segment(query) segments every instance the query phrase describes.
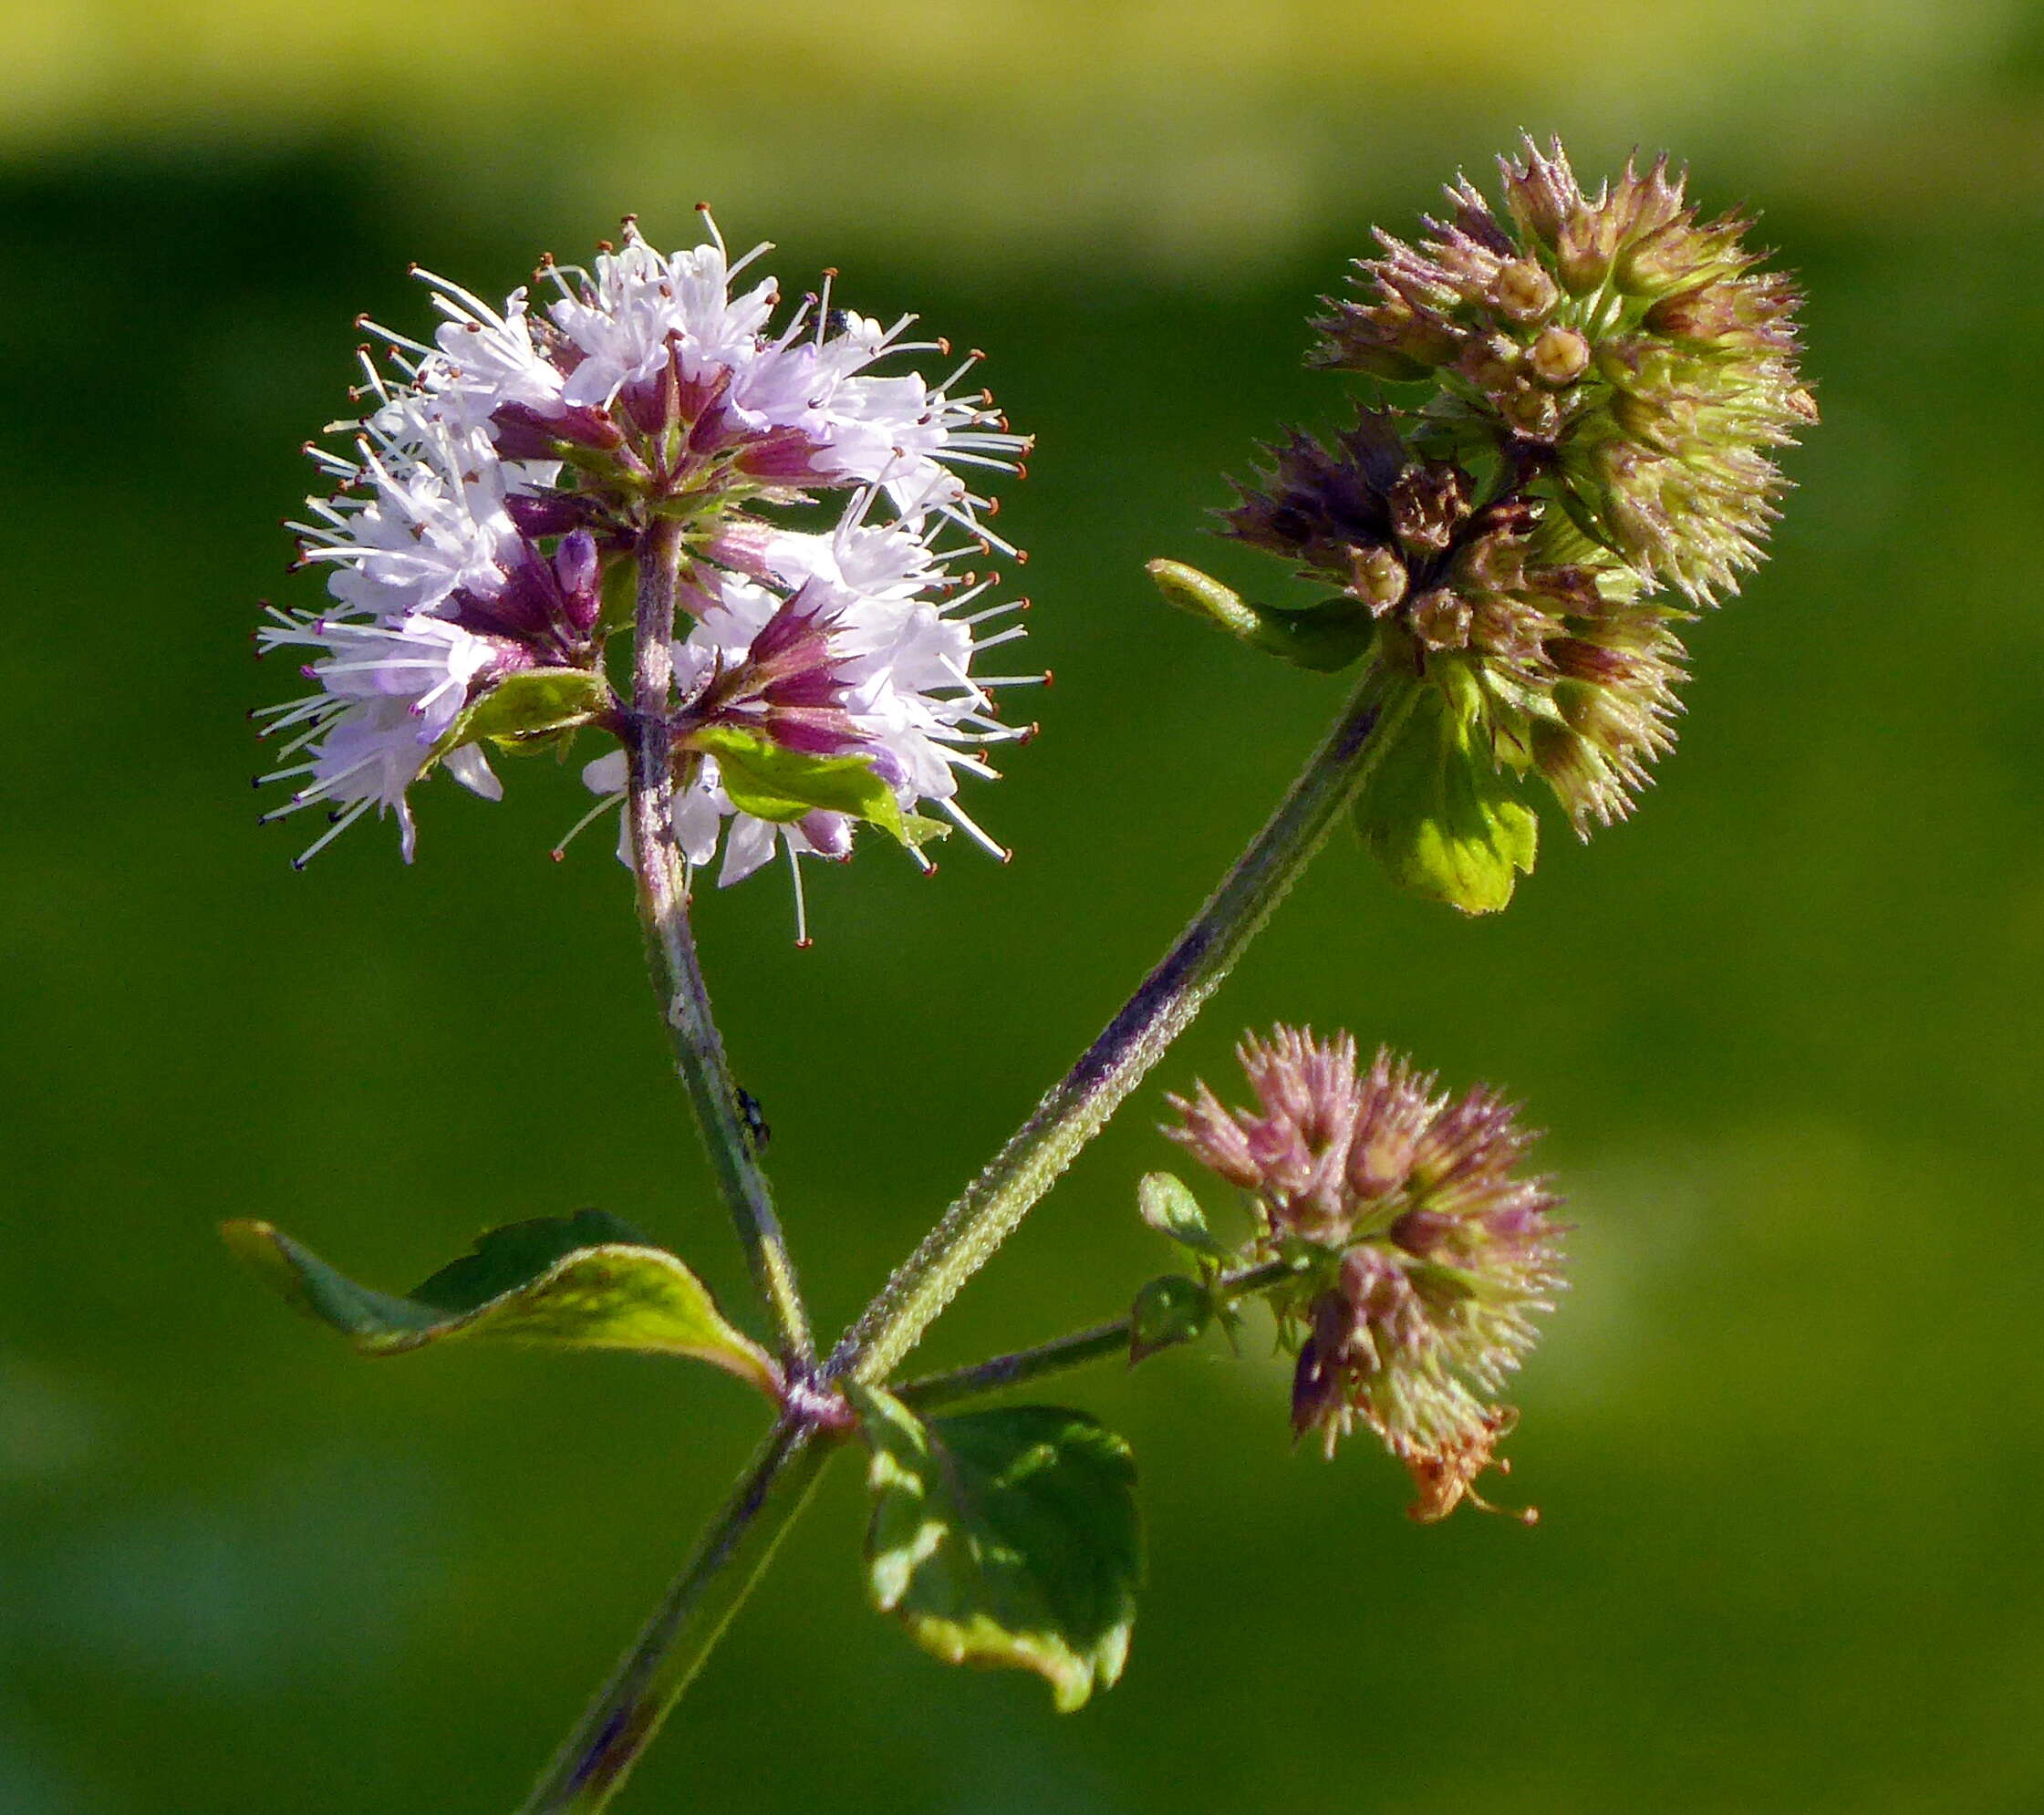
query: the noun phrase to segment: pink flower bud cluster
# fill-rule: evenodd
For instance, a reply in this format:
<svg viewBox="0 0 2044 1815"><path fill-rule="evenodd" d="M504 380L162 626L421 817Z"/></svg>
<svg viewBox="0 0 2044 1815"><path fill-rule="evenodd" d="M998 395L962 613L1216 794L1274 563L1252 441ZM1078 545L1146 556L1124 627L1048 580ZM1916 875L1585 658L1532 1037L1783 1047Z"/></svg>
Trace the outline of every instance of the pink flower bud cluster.
<svg viewBox="0 0 2044 1815"><path fill-rule="evenodd" d="M1562 1278L1558 1199L1522 1168L1532 1141L1503 1098L1479 1087L1453 1099L1404 1060L1381 1049L1365 1073L1347 1033L1326 1040L1281 1025L1266 1039L1249 1036L1238 1050L1257 1105L1230 1109L1202 1082L1190 1098L1172 1098L1182 1125L1167 1131L1214 1173L1247 1192L1258 1224L1252 1245L1259 1259L1292 1259L1301 1270L1275 1302L1297 1353L1292 1413L1296 1430L1318 1432L1328 1450L1358 1422L1374 1430L1411 1473L1418 1492L1416 1518L1442 1518L1471 1488L1516 1416L1495 1399L1534 1339L1533 1314L1550 1309Z"/></svg>

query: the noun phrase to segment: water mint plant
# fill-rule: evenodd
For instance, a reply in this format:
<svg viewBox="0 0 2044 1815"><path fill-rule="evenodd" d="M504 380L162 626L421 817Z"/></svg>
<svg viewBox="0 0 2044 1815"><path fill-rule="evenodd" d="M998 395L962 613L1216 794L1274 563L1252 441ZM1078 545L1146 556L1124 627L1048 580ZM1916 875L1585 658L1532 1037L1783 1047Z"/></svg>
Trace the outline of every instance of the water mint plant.
<svg viewBox="0 0 2044 1815"><path fill-rule="evenodd" d="M1501 910L1534 863L1543 793L1580 834L1624 817L1672 740L1686 624L1757 562L1784 486L1772 457L1816 411L1796 372L1795 289L1743 246L1744 221L1700 222L1665 160L1589 193L1558 148L1504 161L1502 212L1458 182L1447 218L1359 262L1355 296L1327 306L1309 360L1361 385L1331 428L1281 434L1217 516L1221 534L1281 558L1317 597L1266 605L1173 558L1149 567L1163 596L1257 653L1352 680L1333 725L1186 930L832 1346L818 1346L768 1175L757 1108L732 1080L690 918L699 876L733 883L781 856L799 881L805 859L845 859L864 827L921 864L948 830L1005 856L956 799L994 747L1029 733L996 711L996 692L1043 676L988 673L987 652L1020 636L983 477L1020 472L1030 443L1001 414L942 344L844 310L827 281L794 306L718 237L663 254L631 223L583 269L546 264L498 308L443 278L423 279L441 322L426 340L379 328L338 446L314 453L331 488L296 527L327 598L269 610L258 648L298 651L314 691L259 714L285 796L264 815L327 814L300 863L366 814L394 817L406 860L416 852L415 797L436 770L493 799L520 754L575 755L597 817L615 809L671 1053L748 1261L763 1330L717 1303L684 1260L626 1220L594 1209L507 1226L401 1296L360 1286L266 1222L229 1225L229 1242L294 1304L374 1355L471 1338L628 1350L710 1362L763 1395L767 1435L646 1626L522 1806L531 1815L606 1807L690 1685L835 1454L856 1445L866 1457L868 1598L937 1659L1033 1671L1066 1710L1115 1682L1129 1658L1144 1555L1130 1447L1082 1409L996 1395L1110 1356L1147 1368L1194 1343L1252 1346L1263 1322L1290 1368L1292 1431L1328 1453L1361 1428L1405 1468L1422 1522L1473 1504L1518 1414L1501 1396L1562 1289L1563 1228L1516 1109L1488 1087L1450 1093L1405 1058L1285 1025L1240 1044L1252 1106L1195 1084L1165 1132L1211 1177L1200 1189L1160 1169L1133 1187L1136 1211L1176 1249L1178 1269L1133 1286L1121 1313L1027 1349L919 1377L904 1366L919 1340L1196 1017L1335 826L1352 823L1398 883L1470 913ZM1207 1215L1217 1183L1240 1215Z"/></svg>

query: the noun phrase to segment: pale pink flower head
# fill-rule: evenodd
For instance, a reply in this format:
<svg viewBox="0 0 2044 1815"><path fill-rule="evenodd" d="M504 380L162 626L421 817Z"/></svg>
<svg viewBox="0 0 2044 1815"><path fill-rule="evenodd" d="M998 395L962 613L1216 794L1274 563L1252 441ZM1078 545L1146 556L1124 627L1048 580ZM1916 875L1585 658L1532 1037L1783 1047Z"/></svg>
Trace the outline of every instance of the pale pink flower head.
<svg viewBox="0 0 2044 1815"><path fill-rule="evenodd" d="M1562 1283L1558 1199L1522 1167L1532 1141L1504 1098L1480 1086L1455 1098L1385 1049L1361 1073L1353 1039L1278 1026L1268 1038L1247 1037L1238 1051L1257 1106L1230 1109L1202 1082L1191 1098L1171 1098L1183 1121L1167 1131L1212 1171L1247 1192L1258 1225L1251 1250L1261 1259L1291 1259L1299 1273L1273 1300L1297 1352L1292 1406L1295 1429L1318 1432L1328 1450L1359 1421L1374 1430L1411 1473L1419 1492L1414 1517L1439 1519L1464 1497L1483 1505L1471 1486L1517 1416L1493 1400L1534 1340L1533 1313L1548 1310Z"/></svg>

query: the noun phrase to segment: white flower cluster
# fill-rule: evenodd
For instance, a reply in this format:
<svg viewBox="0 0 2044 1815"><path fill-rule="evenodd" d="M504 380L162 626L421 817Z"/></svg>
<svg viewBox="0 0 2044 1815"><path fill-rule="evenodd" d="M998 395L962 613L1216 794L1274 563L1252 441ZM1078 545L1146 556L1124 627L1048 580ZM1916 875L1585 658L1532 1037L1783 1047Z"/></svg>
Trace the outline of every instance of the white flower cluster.
<svg viewBox="0 0 2044 1815"><path fill-rule="evenodd" d="M272 612L258 647L314 649L305 673L321 691L263 714L296 761L261 779L296 783L293 798L268 818L319 804L334 822L305 858L372 806L397 814L408 859L415 839L406 790L436 762L478 793L499 792L479 745L459 740L463 711L512 673L552 667L602 673L601 568L634 552L649 522L683 516L698 550L681 603L696 621L676 642L681 711L714 680L732 723L759 725L816 754L864 754L908 807L930 800L996 850L952 804L956 771L984 772L971 746L1015 735L991 717L989 679L970 676L975 625L1010 606L969 616L937 536L952 527L972 549L1009 548L983 525L991 507L954 469L1016 469L1026 446L991 410L985 393L952 394L970 360L942 384L872 368L887 357L946 349L904 338L912 316L887 327L810 297L776 333L772 278L733 294L732 279L766 248L731 263L720 238L669 255L655 251L628 222L623 243L582 269L544 268L557 295L537 308L521 288L498 310L447 281L421 274L443 317L431 347L388 333L387 370L364 352L366 416L347 425L350 451L314 453L337 487L297 525L306 561L327 565L333 603L321 615ZM784 827L740 815L725 847L725 881L754 869L780 837L791 853L844 854L851 823L835 814ZM733 809L707 755L685 776L675 815L690 859L706 862ZM835 532L806 534L761 516L830 490L847 495ZM742 673L768 621L783 669L793 613L804 626L804 672ZM592 765L600 786L616 763Z"/></svg>

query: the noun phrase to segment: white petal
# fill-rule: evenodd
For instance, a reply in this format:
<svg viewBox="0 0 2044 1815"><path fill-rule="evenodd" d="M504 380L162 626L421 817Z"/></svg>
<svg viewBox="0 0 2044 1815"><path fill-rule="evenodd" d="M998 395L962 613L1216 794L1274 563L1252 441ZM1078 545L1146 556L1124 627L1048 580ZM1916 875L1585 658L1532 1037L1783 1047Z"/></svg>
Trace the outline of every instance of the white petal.
<svg viewBox="0 0 2044 1815"><path fill-rule="evenodd" d="M455 780L479 796L493 801L500 801L503 796L502 782L495 774L480 745L472 743L462 745L449 752L443 760L443 766Z"/></svg>

